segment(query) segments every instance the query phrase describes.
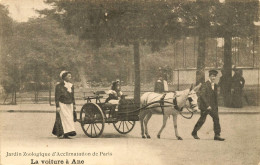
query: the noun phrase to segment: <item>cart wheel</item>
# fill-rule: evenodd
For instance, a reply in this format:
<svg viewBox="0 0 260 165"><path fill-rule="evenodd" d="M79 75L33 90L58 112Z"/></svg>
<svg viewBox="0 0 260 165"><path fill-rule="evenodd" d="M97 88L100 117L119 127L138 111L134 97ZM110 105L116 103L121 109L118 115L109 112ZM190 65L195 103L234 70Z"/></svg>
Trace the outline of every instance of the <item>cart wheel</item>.
<svg viewBox="0 0 260 165"><path fill-rule="evenodd" d="M133 129L135 125L135 121L119 121L115 123L113 123L114 128L120 133L123 134L125 134L129 133Z"/></svg>
<svg viewBox="0 0 260 165"><path fill-rule="evenodd" d="M104 114L103 113L101 109L97 104L93 103L88 103L84 105L81 110L80 115L81 126L84 132L88 137L95 138L99 137L103 132L105 124Z"/></svg>

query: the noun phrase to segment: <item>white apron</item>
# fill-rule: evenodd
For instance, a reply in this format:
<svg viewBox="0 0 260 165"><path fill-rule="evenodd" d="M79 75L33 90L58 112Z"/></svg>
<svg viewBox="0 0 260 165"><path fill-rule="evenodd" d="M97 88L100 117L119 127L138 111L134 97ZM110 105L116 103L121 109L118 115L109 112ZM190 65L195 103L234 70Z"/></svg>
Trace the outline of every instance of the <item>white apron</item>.
<svg viewBox="0 0 260 165"><path fill-rule="evenodd" d="M75 131L74 123L73 118L73 104L66 104L59 102L59 105L61 109L60 114L62 124L63 128L64 134L74 131Z"/></svg>

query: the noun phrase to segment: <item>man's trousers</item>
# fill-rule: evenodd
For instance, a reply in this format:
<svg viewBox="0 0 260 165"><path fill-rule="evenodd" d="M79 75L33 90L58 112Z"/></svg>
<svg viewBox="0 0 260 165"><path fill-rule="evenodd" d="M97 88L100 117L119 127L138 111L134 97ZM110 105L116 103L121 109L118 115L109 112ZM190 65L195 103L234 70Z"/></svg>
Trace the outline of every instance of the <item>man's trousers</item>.
<svg viewBox="0 0 260 165"><path fill-rule="evenodd" d="M208 114L212 117L214 125L214 130L215 136L220 136L221 129L220 125L219 120L218 110L201 110L201 115L194 128L192 134L197 134L197 132L202 126L204 124Z"/></svg>

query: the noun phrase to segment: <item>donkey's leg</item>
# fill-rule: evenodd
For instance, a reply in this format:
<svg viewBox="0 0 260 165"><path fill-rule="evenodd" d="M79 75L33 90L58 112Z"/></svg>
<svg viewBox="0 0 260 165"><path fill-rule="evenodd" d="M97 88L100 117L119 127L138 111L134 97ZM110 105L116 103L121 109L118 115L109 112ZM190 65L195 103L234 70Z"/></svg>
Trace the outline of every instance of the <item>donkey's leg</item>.
<svg viewBox="0 0 260 165"><path fill-rule="evenodd" d="M157 138L160 138L160 134L161 134L166 125L166 124L168 117L167 115L163 115L163 124L160 130L157 135Z"/></svg>
<svg viewBox="0 0 260 165"><path fill-rule="evenodd" d="M146 115L146 114L145 110L141 110L139 114L139 119L141 126L141 134L142 138L146 138L144 134L144 128L143 121L144 123L144 118Z"/></svg>
<svg viewBox="0 0 260 165"><path fill-rule="evenodd" d="M145 134L147 138L151 138L148 132L148 127L147 124L148 126L148 121L149 121L152 115L152 114L153 113L149 112L144 119L144 122Z"/></svg>
<svg viewBox="0 0 260 165"><path fill-rule="evenodd" d="M175 134L178 140L184 140L179 136L178 132L177 125L177 114L173 114L173 122L174 124Z"/></svg>

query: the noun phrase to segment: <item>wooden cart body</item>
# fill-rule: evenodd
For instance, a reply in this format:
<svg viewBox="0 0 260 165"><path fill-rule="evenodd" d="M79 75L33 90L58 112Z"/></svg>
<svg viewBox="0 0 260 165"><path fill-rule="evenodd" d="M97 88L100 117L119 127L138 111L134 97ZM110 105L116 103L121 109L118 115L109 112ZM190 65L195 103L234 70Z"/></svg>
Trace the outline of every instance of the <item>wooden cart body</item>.
<svg viewBox="0 0 260 165"><path fill-rule="evenodd" d="M138 108L135 104L133 99L127 99L124 97L121 98L118 105L102 102L101 100L103 97L99 94L104 94L104 91L100 91L93 93L96 95L83 98L88 102L82 106L80 113L80 118L76 120L80 123L82 128L84 132L87 136L92 138L96 138L102 135L103 131L104 131L105 123L112 123L114 127L118 132L122 134L126 134L130 132L134 128L135 124L135 121L139 121L139 116L138 118L139 112L140 111Z"/></svg>

